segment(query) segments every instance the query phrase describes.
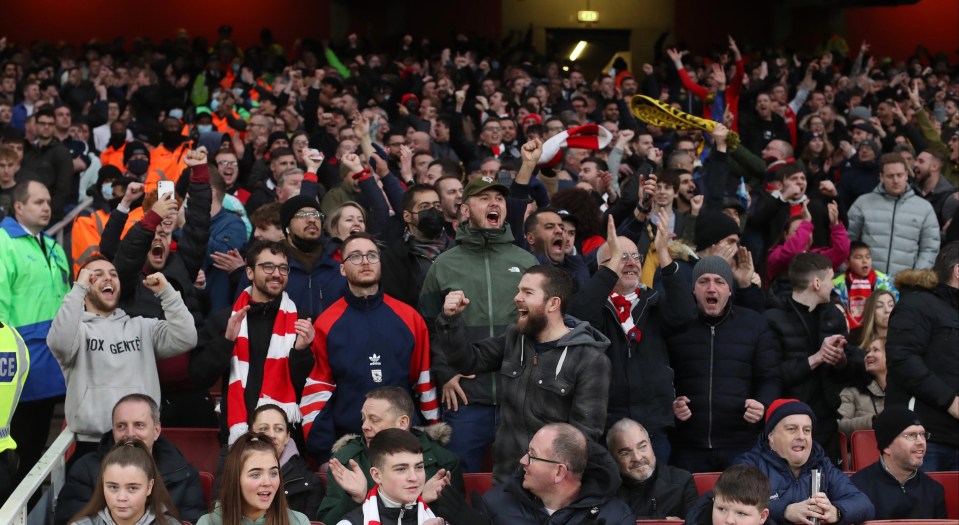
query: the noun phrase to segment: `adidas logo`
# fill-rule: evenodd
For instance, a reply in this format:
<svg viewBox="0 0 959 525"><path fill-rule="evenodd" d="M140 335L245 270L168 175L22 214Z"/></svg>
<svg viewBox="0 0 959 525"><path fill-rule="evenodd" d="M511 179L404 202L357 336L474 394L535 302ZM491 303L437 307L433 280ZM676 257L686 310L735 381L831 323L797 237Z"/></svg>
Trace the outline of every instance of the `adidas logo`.
<svg viewBox="0 0 959 525"><path fill-rule="evenodd" d="M378 355L374 353L369 358L371 367L372 366L379 366L380 362L381 356Z"/></svg>

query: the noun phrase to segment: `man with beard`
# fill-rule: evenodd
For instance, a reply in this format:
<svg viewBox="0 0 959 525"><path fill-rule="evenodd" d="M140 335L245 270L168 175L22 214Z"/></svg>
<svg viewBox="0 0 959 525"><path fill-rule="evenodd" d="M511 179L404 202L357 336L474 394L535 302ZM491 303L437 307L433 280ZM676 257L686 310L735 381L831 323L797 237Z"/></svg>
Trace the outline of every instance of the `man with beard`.
<svg viewBox="0 0 959 525"><path fill-rule="evenodd" d="M452 290L446 296L441 314L436 318L438 338L452 368L462 374L498 372L498 397L502 405L501 424L497 427L493 453L493 474L495 483L506 483L534 434L548 423L568 423L580 430L589 440L598 441L605 426L611 367L605 351L610 341L588 323L565 315L572 292L572 282L565 272L550 265L538 265L525 271L513 299L517 313L516 322L506 328L505 333L472 344L468 342L463 312L471 308L484 309L480 295L475 306L470 307L471 299L462 290Z"/></svg>
<svg viewBox="0 0 959 525"><path fill-rule="evenodd" d="M429 334L425 323L414 308L384 293L379 283L381 274L381 256L373 235L358 231L342 242L340 271L349 285L344 295L321 314L314 325L316 336L313 341L314 368L306 380L302 397L303 429L308 448L322 458L327 457L335 439L345 434L362 432L360 413L365 393L379 386L398 386L419 399L419 406L423 419L431 423L439 423L439 411L435 388L430 375Z"/></svg>
<svg viewBox="0 0 959 525"><path fill-rule="evenodd" d="M885 408L875 419L874 427L880 459L871 465L855 473L850 479L872 502L876 509L875 519L882 520L905 519L946 519L945 496L943 486L919 470L925 457L928 434L916 414L903 405L894 405Z"/></svg>
<svg viewBox="0 0 959 525"><path fill-rule="evenodd" d="M460 290L477 301L478 306L470 309L463 315L464 333L462 342L474 342L503 333L513 318L515 307L509 299L521 277L521 272L536 264L536 258L513 243L514 235L506 222L508 189L490 177L480 177L470 181L464 190L459 210L462 219L456 234L457 246L439 256L426 274L418 303L419 310L429 325L442 313L445 295L454 290ZM444 419L454 430L449 448L461 458L465 472L480 472L484 454L493 441L497 418L497 392L492 374L482 374L475 377L464 377L447 365L440 345L434 345L432 368L437 384L442 385L442 400L446 408ZM523 153L534 161L540 157L536 147L526 144Z"/></svg>
<svg viewBox="0 0 959 525"><path fill-rule="evenodd" d="M383 254L381 285L386 293L411 306L416 307L427 272L439 255L454 246L452 240L444 230L444 218L440 198L436 190L431 186L416 184L409 188L403 196L403 210L402 219L406 228L402 238L391 243Z"/></svg>
<svg viewBox="0 0 959 525"><path fill-rule="evenodd" d="M270 403L278 405L286 412L288 421L299 424L301 418L298 405L304 382L313 365L313 355L308 348L315 334L309 314L295 305L286 293L290 269L287 243L257 241L248 248L246 274L251 284L244 289L233 306L211 314L200 336L196 350L192 353L189 366L189 377L192 383L207 389L222 378L226 395L220 400L221 442L229 444L247 430L248 416L261 404ZM295 440L300 432L291 432Z"/></svg>
<svg viewBox="0 0 959 525"><path fill-rule="evenodd" d="M920 196L929 201L935 211L941 228L954 215L955 211L954 205L951 213L946 211L945 205L949 196L955 193L957 188L955 184L944 177L942 171L946 161L941 151L934 149L928 149L919 154L915 160L916 178L913 184L914 191Z"/></svg>
<svg viewBox="0 0 959 525"><path fill-rule="evenodd" d="M156 361L188 352L196 345L197 334L192 318L180 295L160 272L146 276L142 284L159 297L165 320L129 315L118 307L121 294L121 284L116 268L102 256L95 256L83 267L52 323L47 339L51 351L61 366L67 385L65 412L68 426L78 437L78 455L94 450L102 435L112 428L110 414L103 409L114 405L128 392L144 393L154 399L160 399L161 393Z"/></svg>
<svg viewBox="0 0 959 525"><path fill-rule="evenodd" d="M589 279L589 271L585 259L580 255L565 254L565 229L564 220L557 210L548 207L536 209L525 221L526 241L530 250L540 264L551 264L561 269L569 275L573 283L573 289L574 293L586 286Z"/></svg>
<svg viewBox="0 0 959 525"><path fill-rule="evenodd" d="M606 437L607 448L617 464L622 481L617 495L630 506L637 519L643 520L654 519L684 519L688 510L695 502L698 496L697 488L691 474L687 471L657 461L649 436L645 428L637 422L624 417L610 428Z"/></svg>

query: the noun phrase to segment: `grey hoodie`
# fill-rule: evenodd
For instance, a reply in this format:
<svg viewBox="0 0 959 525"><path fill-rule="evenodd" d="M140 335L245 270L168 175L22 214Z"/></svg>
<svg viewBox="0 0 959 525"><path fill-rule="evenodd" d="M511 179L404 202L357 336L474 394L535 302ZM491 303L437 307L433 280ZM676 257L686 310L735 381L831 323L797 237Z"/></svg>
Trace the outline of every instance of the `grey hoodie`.
<svg viewBox="0 0 959 525"><path fill-rule="evenodd" d="M436 320L440 343L452 368L465 375L481 372L497 372L502 421L497 430L493 453L494 463L493 472L496 483L506 482L527 449L530 440L539 429L549 423L565 422L576 426L591 440L598 441L603 431L606 418L611 370L610 361L604 352L610 341L589 324L567 315L563 321L572 330L557 341L556 346L537 354L533 340L520 334L513 323L503 335L483 340L470 346L467 342L462 314L449 318L441 313Z"/></svg>
<svg viewBox="0 0 959 525"><path fill-rule="evenodd" d="M156 360L171 357L188 351L196 346L197 335L193 319L178 293L169 285L158 294L166 320L128 316L122 309L116 309L106 318L84 311L84 301L88 287L75 282L53 320L47 339L51 351L61 366L67 385L65 409L68 426L81 440L96 441L112 427L111 416L112 408L119 399L130 393L143 393L160 403L160 389Z"/></svg>
<svg viewBox="0 0 959 525"><path fill-rule="evenodd" d="M87 516L73 523L72 525L116 525L107 507L99 511L95 517ZM137 521L135 525L180 525L180 522L168 515L164 515L159 521L148 507L142 517Z"/></svg>

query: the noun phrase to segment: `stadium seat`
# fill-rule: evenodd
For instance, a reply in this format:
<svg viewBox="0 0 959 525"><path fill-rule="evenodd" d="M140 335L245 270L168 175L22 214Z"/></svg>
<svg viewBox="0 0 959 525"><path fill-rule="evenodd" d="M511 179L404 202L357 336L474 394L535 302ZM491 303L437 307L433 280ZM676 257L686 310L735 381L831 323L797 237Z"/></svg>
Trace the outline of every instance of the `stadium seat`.
<svg viewBox="0 0 959 525"><path fill-rule="evenodd" d="M872 520L861 523L863 525L959 525L959 520L941 519L901 519L899 520Z"/></svg>
<svg viewBox="0 0 959 525"><path fill-rule="evenodd" d="M839 432L840 457L842 469L845 471L851 471L849 448L849 440L847 435L843 432Z"/></svg>
<svg viewBox="0 0 959 525"><path fill-rule="evenodd" d="M947 518L954 520L959 519L959 472L955 471L947 472L931 472L927 474L944 486L945 491L946 501Z"/></svg>
<svg viewBox="0 0 959 525"><path fill-rule="evenodd" d="M493 487L491 472L484 472L482 473L469 473L463 474L465 489L468 503L473 492L476 492L481 495Z"/></svg>
<svg viewBox="0 0 959 525"><path fill-rule="evenodd" d="M201 486L203 491L206 505L208 509L211 508L211 504L213 500L214 475L209 472L203 471L199 472Z"/></svg>
<svg viewBox="0 0 959 525"><path fill-rule="evenodd" d="M183 454L188 462L200 471L211 472L217 472L217 464L220 453L221 447L218 435L218 429L206 428L163 428L162 435L176 446Z"/></svg>
<svg viewBox="0 0 959 525"><path fill-rule="evenodd" d="M872 430L859 430L854 432L851 437L852 466L851 470L856 471L860 470L870 465L878 460L880 456L874 431Z"/></svg>
<svg viewBox="0 0 959 525"><path fill-rule="evenodd" d="M721 473L717 472L710 473L694 473L693 478L700 496L704 494L712 489Z"/></svg>

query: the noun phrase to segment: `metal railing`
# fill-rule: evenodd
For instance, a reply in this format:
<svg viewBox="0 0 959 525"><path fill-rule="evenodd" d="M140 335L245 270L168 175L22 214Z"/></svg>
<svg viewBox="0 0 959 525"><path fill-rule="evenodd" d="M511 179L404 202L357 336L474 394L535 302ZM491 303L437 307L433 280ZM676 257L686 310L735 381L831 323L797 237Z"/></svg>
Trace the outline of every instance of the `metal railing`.
<svg viewBox="0 0 959 525"><path fill-rule="evenodd" d="M14 491L0 510L0 525L28 525L28 505L31 499L41 488L48 477L50 478L50 486L48 494L52 495L51 506L44 507L50 514L52 519L52 510L55 506L57 497L64 484L66 472L66 460L65 455L75 440L75 433L65 428L53 443ZM42 508L40 503L36 508ZM43 519L44 524L49 520Z"/></svg>
<svg viewBox="0 0 959 525"><path fill-rule="evenodd" d="M55 238L58 244L63 247L64 236L64 232L67 228L74 220L79 215L93 210L93 197L87 197L68 213L57 223L47 228L45 233ZM69 248L66 247L63 249L69 252Z"/></svg>

